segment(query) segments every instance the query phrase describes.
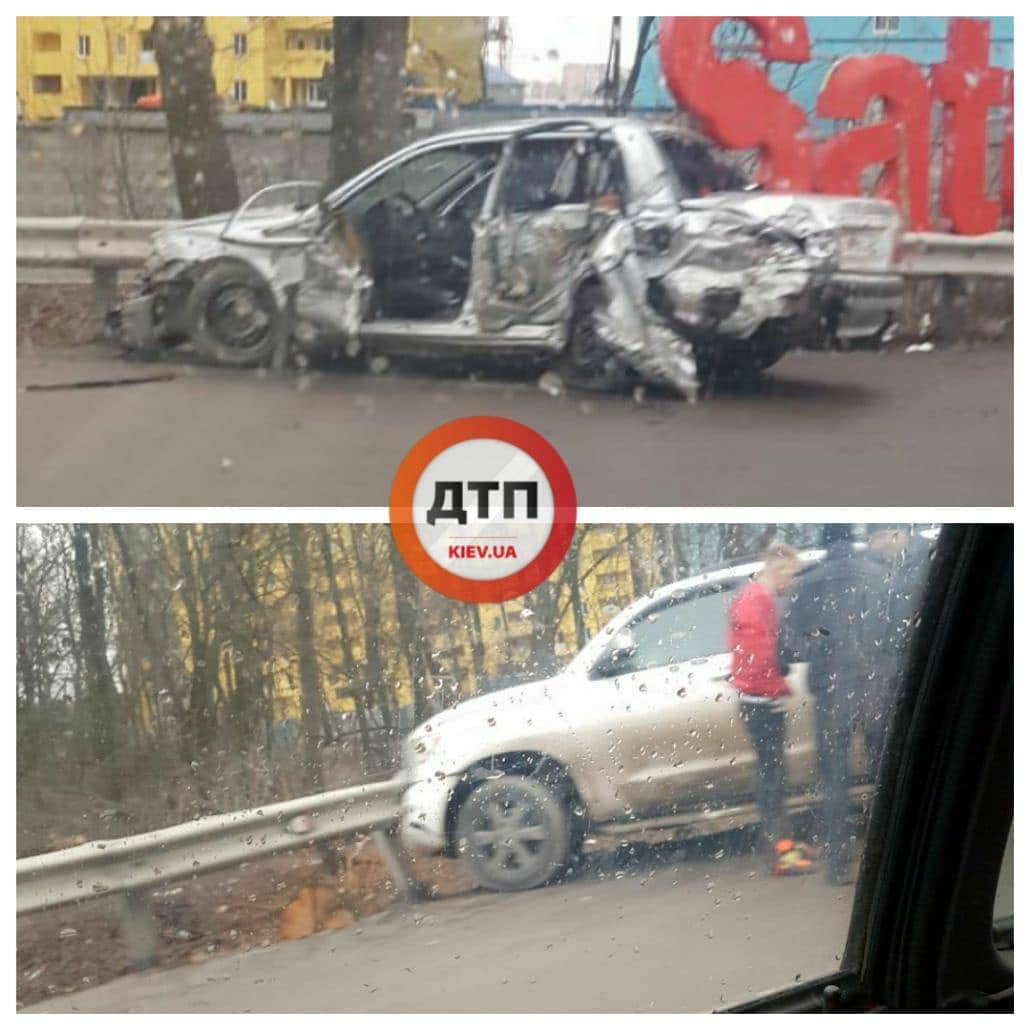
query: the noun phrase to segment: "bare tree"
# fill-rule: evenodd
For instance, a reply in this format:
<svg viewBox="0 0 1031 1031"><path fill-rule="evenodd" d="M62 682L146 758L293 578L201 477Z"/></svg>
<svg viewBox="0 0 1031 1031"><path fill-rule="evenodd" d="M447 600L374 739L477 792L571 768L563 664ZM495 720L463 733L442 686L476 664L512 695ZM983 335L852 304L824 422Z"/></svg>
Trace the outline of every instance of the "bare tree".
<svg viewBox="0 0 1031 1031"><path fill-rule="evenodd" d="M102 762L111 758L120 742L120 722L115 684L108 657L105 607L106 573L98 543L99 527L95 524L74 524L71 529L81 638L86 676L85 700L88 712L88 729L91 754L95 761Z"/></svg>
<svg viewBox="0 0 1031 1031"><path fill-rule="evenodd" d="M155 56L159 69L173 167L182 214L186 219L234 209L239 203L239 191L232 158L220 119L212 69L212 44L205 30L203 17L163 16L154 18L153 33Z"/></svg>
<svg viewBox="0 0 1031 1031"><path fill-rule="evenodd" d="M333 22L334 51L331 105L332 119L328 191L391 151L401 137L408 30L408 17L334 17Z"/></svg>
<svg viewBox="0 0 1031 1031"><path fill-rule="evenodd" d="M292 572L293 589L296 596L296 643L298 659L301 701L301 721L303 737L305 778L311 788L317 790L322 788L322 772L319 749L324 703L315 646L314 612L312 597L310 564L307 548L307 528L293 522L288 527Z"/></svg>

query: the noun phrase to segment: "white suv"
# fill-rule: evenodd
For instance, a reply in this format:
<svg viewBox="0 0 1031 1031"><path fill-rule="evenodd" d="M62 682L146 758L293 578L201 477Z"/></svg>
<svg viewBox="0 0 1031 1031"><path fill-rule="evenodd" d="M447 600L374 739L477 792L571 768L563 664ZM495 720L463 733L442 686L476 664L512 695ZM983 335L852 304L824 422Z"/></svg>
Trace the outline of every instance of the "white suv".
<svg viewBox="0 0 1031 1031"><path fill-rule="evenodd" d="M737 588L761 566L754 561L687 579L654 592L621 612L557 676L473 698L424 722L407 738L403 764L410 784L403 798L401 832L405 847L415 853L462 855L481 885L498 891L535 887L562 874L581 845L589 825L632 834L642 828L676 827L689 833L723 830L755 821L751 790L754 756L737 715L736 692L728 683L730 657L726 649L728 608ZM814 751L804 665L791 670L787 744L789 796L802 794L813 782ZM801 556L808 563L819 561L824 552L812 549Z"/></svg>

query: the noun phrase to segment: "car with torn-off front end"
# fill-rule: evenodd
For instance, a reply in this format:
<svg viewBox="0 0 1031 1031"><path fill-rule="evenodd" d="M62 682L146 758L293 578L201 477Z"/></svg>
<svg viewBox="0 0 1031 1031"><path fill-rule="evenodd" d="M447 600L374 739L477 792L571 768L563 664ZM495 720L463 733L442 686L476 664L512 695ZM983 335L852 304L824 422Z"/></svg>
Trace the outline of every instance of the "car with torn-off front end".
<svg viewBox="0 0 1031 1031"><path fill-rule="evenodd" d="M708 372L755 372L773 365L789 348L880 338L901 304L902 282L897 263L902 224L896 207L878 199L768 193L754 189L701 138L678 128L629 118L575 118L528 121L448 133L409 144L321 198L318 183L292 182L265 187L233 212L175 225L156 233L141 294L108 314L110 336L127 349L151 349L190 342L204 358L234 367L284 362L291 352L336 346L351 355L439 358L531 358L548 363L571 386L604 390L644 381L691 398Z"/></svg>

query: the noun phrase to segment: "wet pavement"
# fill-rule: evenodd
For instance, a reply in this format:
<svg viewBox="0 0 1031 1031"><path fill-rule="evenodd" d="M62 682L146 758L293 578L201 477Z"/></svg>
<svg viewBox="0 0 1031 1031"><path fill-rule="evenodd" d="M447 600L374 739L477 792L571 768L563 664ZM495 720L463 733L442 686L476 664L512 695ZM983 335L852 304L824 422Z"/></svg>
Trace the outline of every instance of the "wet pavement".
<svg viewBox="0 0 1031 1031"><path fill-rule="evenodd" d="M617 868L592 869L552 887L508 895L475 894L413 906L400 906L344 930L168 971L138 974L28 1008L24 1012L678 1012L711 1010L837 970L847 933L854 886L831 887L821 877L771 878L758 860L748 855L673 855L650 849L644 861Z"/></svg>
<svg viewBox="0 0 1031 1031"><path fill-rule="evenodd" d="M24 506L345 506L385 506L396 467L414 441L440 423L463 415L494 414L521 420L548 438L566 458L583 506L1012 505L1013 431L1013 351L1004 347L919 353L794 353L784 359L756 385L719 387L693 407L679 400L573 393L556 396L537 384L537 374L446 376L413 367L378 375L332 365L302 372L236 371L198 367L181 358L154 363L126 362L97 346L67 351L38 350L18 357L18 504Z"/></svg>

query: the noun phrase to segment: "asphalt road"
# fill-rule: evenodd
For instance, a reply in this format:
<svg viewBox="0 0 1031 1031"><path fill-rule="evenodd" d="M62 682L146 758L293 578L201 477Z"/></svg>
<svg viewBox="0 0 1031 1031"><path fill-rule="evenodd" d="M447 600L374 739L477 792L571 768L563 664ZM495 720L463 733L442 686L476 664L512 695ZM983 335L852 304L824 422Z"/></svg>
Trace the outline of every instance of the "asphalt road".
<svg viewBox="0 0 1031 1031"><path fill-rule="evenodd" d="M28 1008L25 1012L668 1012L707 1011L837 970L848 927L853 887L831 888L819 876L773 879L750 856L688 858L682 855L650 860L623 870L591 871L562 884L532 892L500 896L483 893L391 910L344 930L168 971L138 974Z"/></svg>
<svg viewBox="0 0 1031 1031"><path fill-rule="evenodd" d="M398 464L414 441L440 423L465 414L497 414L523 421L553 441L571 469L582 506L878 505L1010 506L1013 500L1013 361L1009 348L880 354L797 353L787 356L756 389L721 389L692 407L680 401L597 395L551 396L531 378L451 378L411 369L378 376L332 367L297 374L197 368L181 360L150 364L123 361L98 348L82 348L73 353L37 352L19 357L17 501L22 506L265 506L383 506ZM151 375L170 376L162 381L103 387L44 390L26 388Z"/></svg>

